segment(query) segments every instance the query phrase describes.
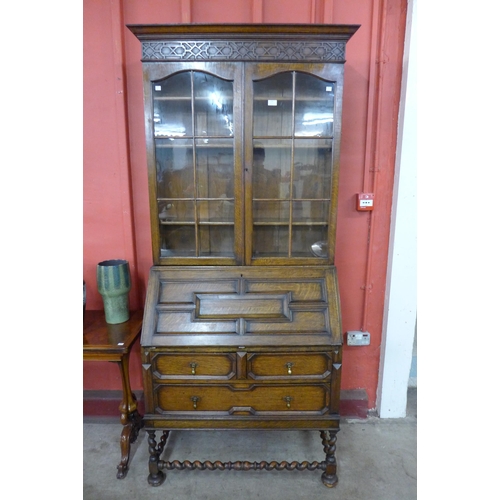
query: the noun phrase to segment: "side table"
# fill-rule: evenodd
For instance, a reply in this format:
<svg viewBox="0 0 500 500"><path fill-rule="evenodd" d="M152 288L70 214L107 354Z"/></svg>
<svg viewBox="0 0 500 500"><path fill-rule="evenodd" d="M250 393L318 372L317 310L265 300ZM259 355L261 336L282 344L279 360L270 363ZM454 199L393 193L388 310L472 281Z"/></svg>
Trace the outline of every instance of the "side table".
<svg viewBox="0 0 500 500"><path fill-rule="evenodd" d="M127 322L115 325L107 324L105 320L104 311L85 311L83 325L83 361L109 361L118 363L122 380L123 398L119 408L121 415L120 419L123 426L120 443L121 449L121 461L118 466L117 478L122 479L127 475L130 452L130 446L137 438L139 431L143 426L143 420L137 409L137 400L131 389L129 375L129 360L130 350L140 333L142 328L143 310L133 312Z"/></svg>

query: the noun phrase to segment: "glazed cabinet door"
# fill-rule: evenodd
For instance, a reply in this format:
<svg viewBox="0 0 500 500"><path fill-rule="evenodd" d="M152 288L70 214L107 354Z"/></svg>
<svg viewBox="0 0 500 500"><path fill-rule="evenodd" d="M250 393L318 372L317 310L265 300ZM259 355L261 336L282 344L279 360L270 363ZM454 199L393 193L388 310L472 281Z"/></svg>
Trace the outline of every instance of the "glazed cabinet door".
<svg viewBox="0 0 500 500"><path fill-rule="evenodd" d="M154 264L201 265L324 265L334 263L343 77L343 66L333 64L221 62L145 63L145 86L148 163L152 222Z"/></svg>
<svg viewBox="0 0 500 500"><path fill-rule="evenodd" d="M240 263L243 258L243 248L241 140L242 129L241 96L242 65L235 63L170 63L166 64L145 64L145 92L148 160L154 262L158 264L190 264L228 265Z"/></svg>
<svg viewBox="0 0 500 500"><path fill-rule="evenodd" d="M246 228L246 264L297 264L304 265L333 263L338 182L338 154L340 139L342 72L336 65L288 63L278 64L246 64L245 118Z"/></svg>

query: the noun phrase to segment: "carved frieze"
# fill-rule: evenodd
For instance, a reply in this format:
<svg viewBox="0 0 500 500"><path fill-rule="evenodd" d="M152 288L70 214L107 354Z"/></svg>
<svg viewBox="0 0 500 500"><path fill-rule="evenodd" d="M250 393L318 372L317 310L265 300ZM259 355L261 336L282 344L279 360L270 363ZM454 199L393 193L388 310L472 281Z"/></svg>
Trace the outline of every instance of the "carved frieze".
<svg viewBox="0 0 500 500"><path fill-rule="evenodd" d="M316 41L274 41L270 40L242 41L214 40L216 41L142 41L142 61L157 61L161 60L168 61L193 60L213 61L220 60L249 61L276 61L343 62L345 58L345 41L330 41L326 42Z"/></svg>

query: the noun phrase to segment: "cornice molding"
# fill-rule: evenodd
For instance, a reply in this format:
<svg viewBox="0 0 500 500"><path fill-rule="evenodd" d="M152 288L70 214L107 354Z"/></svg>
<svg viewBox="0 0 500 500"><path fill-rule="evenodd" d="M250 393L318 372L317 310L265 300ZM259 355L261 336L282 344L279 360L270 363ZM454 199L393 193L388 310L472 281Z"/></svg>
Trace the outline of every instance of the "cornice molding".
<svg viewBox="0 0 500 500"><path fill-rule="evenodd" d="M358 29L359 25L268 25L260 24L232 25L228 24L218 25L128 25L128 27L142 43L142 62L173 61L239 61L336 62L341 63L345 62L346 43Z"/></svg>

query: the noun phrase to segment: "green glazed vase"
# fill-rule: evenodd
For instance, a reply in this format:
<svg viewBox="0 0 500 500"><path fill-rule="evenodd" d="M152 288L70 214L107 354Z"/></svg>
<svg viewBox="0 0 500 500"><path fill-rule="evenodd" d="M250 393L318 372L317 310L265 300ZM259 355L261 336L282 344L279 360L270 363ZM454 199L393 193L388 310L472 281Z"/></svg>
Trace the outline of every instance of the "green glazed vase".
<svg viewBox="0 0 500 500"><path fill-rule="evenodd" d="M101 262L97 264L97 282L98 290L103 299L105 317L107 324L118 324L128 321L129 317L129 310L128 297L131 286L129 263L126 260L116 259Z"/></svg>

